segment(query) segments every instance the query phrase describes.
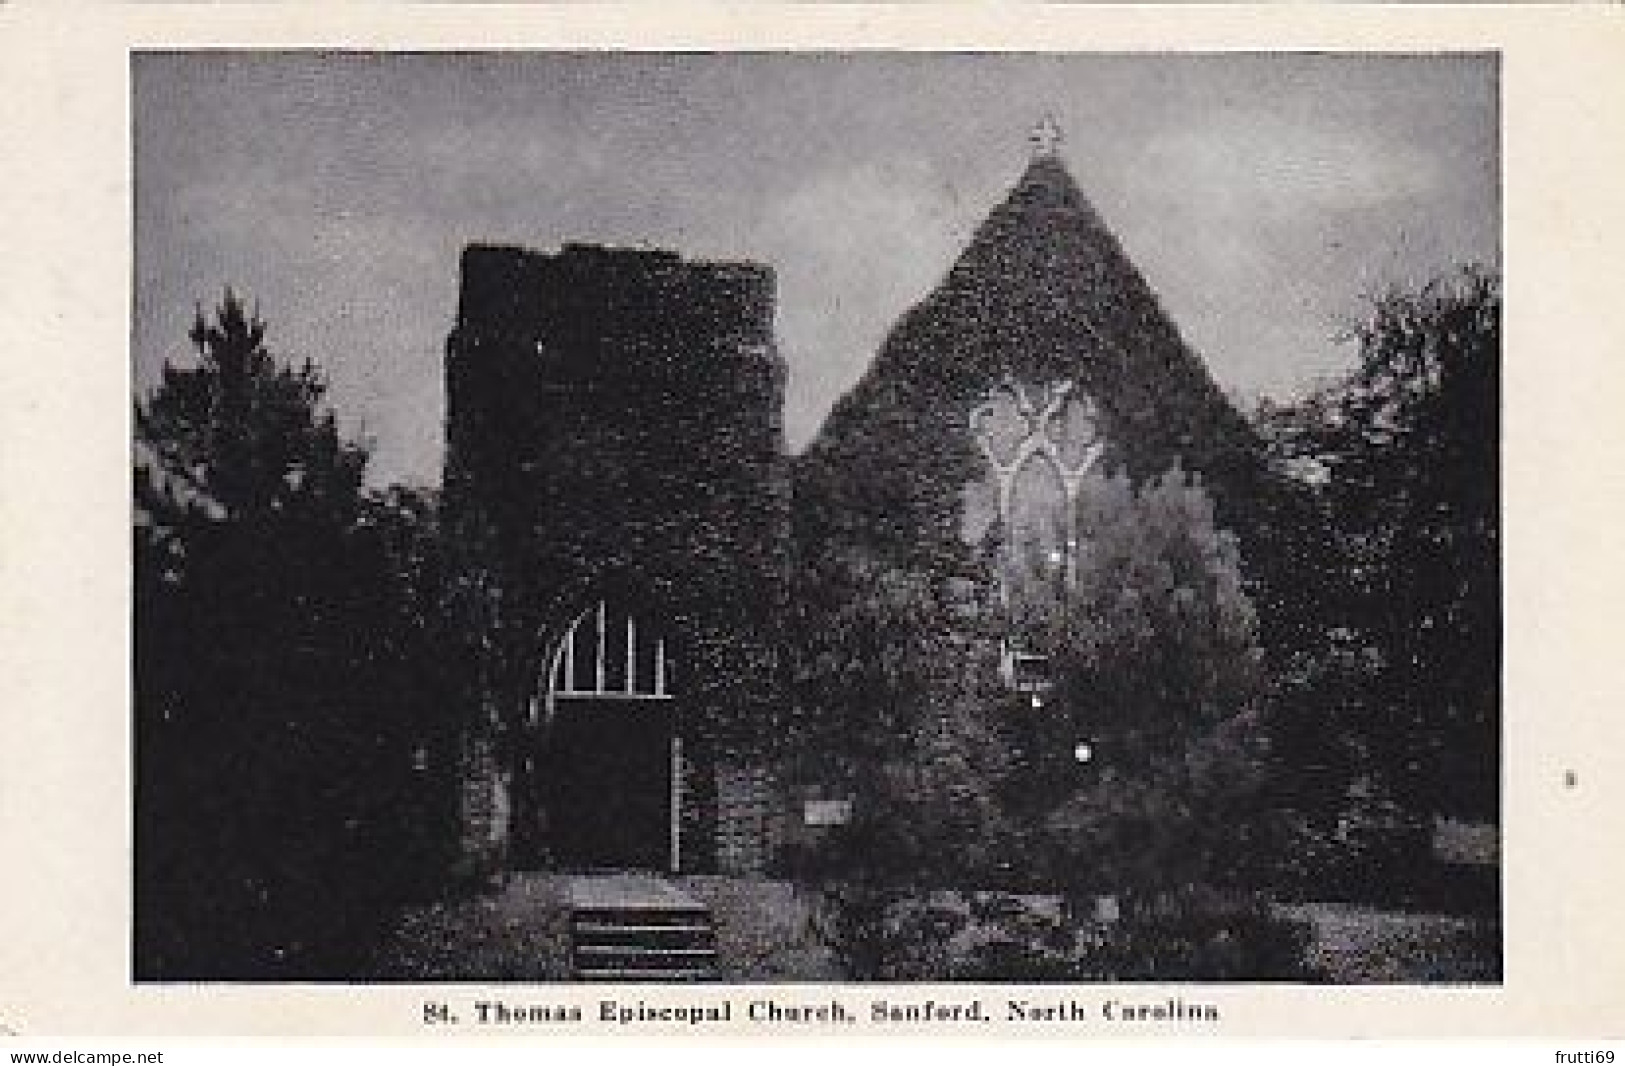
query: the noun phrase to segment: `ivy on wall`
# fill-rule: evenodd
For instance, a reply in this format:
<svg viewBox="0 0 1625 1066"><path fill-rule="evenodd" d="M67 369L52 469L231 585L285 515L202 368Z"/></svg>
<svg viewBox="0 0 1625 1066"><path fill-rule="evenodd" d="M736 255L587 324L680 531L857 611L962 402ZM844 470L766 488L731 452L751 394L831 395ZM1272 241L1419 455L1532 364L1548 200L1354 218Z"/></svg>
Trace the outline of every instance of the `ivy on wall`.
<svg viewBox="0 0 1625 1066"><path fill-rule="evenodd" d="M465 252L459 321L448 346L448 512L485 549L470 561L470 583L489 586L495 599L483 686L499 731L510 745L524 741L520 727L527 701L538 690L547 648L572 617L601 598L627 604L663 623L672 635L673 686L680 692L691 754L723 755L759 749L780 707L777 627L786 564L787 476L779 419L785 371L772 343L772 277L763 267L682 262L672 254L571 247L554 257L507 248L474 247Z"/></svg>
<svg viewBox="0 0 1625 1066"><path fill-rule="evenodd" d="M1002 381L1015 380L1037 390L1059 381L1071 382L1097 404L1106 442L1101 468L1141 481L1176 466L1202 473L1219 499L1221 523L1244 528L1262 474L1251 432L1186 345L1141 276L1056 158L1036 158L1009 197L986 220L939 288L899 320L863 380L840 402L796 468L795 530L803 552L831 543L859 543L905 566L939 566L957 553L962 488L984 475L984 461L972 445L968 415Z"/></svg>

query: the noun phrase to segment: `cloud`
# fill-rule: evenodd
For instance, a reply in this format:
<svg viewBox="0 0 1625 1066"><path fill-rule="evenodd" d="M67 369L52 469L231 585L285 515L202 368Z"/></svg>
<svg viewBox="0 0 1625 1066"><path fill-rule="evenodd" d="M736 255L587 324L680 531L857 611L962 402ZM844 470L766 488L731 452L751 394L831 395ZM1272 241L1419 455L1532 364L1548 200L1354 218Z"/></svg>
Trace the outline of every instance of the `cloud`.
<svg viewBox="0 0 1625 1066"><path fill-rule="evenodd" d="M1143 181L1137 192L1144 197L1189 201L1194 195L1220 214L1290 220L1330 211L1361 210L1425 196L1438 189L1442 178L1435 161L1401 140L1379 141L1368 135L1265 112L1235 111L1213 121L1167 131L1149 140L1134 168Z"/></svg>
<svg viewBox="0 0 1625 1066"><path fill-rule="evenodd" d="M785 425L791 448L797 448L813 435L825 410L862 374L895 319L944 277L985 204L969 204L926 163L916 160L891 160L818 173L766 208L752 242L754 254L778 266L779 288L778 334L791 367L792 382Z"/></svg>
<svg viewBox="0 0 1625 1066"><path fill-rule="evenodd" d="M1375 273L1425 276L1440 264L1498 254L1494 64L1481 59L1298 56L1126 57L1075 56L480 54L447 56L211 53L143 59L136 67L136 387L150 384L164 355L183 351L195 300L212 301L227 281L261 300L280 350L316 356L331 372L335 405L379 440L379 473L437 476L441 345L455 307L457 251L466 240L496 240L549 249L568 239L675 248L687 256L762 260L779 274L778 333L791 369L785 417L790 446L803 446L835 399L861 375L894 322L942 278L980 220L1015 180L1024 153L1020 133L1047 101L1063 116L1073 171L1227 389L1288 392L1335 357L1325 342L1334 315Z"/></svg>

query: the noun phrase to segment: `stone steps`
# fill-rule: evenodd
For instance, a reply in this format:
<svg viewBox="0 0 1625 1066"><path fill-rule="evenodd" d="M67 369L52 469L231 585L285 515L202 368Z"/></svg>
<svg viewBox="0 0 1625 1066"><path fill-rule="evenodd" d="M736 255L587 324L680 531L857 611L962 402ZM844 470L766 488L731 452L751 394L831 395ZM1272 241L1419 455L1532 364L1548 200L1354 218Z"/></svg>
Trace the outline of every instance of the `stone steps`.
<svg viewBox="0 0 1625 1066"><path fill-rule="evenodd" d="M573 892L570 914L571 961L574 974L578 980L654 982L715 980L717 973L716 935L710 910L662 882L652 881L646 887L622 881L612 885L578 883L579 890Z"/></svg>

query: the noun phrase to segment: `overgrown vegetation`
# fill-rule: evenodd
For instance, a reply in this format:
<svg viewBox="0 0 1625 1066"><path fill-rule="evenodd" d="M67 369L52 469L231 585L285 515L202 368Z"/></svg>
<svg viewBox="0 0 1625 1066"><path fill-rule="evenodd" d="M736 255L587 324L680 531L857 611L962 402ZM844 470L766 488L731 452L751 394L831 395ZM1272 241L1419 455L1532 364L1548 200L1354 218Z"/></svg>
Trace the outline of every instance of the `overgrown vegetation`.
<svg viewBox="0 0 1625 1066"><path fill-rule="evenodd" d="M320 979L346 976L400 902L433 890L447 865L454 829L449 787L455 748L456 666L442 655L439 562L432 496L402 489L374 495L363 490L366 449L344 439L322 402L326 387L314 364L282 365L266 350L264 324L228 291L212 320L199 313L191 337L197 356L190 367L167 366L159 388L136 405L135 524L135 976L139 979Z"/></svg>
<svg viewBox="0 0 1625 1066"><path fill-rule="evenodd" d="M1099 892L1153 892L1193 883L1233 880L1236 855L1258 852L1249 803L1259 784L1265 749L1259 730L1263 657L1255 612L1245 592L1235 539L1216 527L1211 500L1198 480L1176 469L1137 488L1123 478L1094 478L1077 497L1079 560L1069 571L1044 557L1027 558L1027 577L1012 597L1017 606L1017 631L1049 660L1054 685L1024 714L1021 771L1010 784L1015 820L1029 828L1025 854L1045 866L1052 883Z"/></svg>
<svg viewBox="0 0 1625 1066"><path fill-rule="evenodd" d="M1264 406L1256 420L1274 468L1305 504L1305 518L1262 546L1289 561L1298 576L1301 641L1278 658L1271 728L1277 747L1274 803L1295 809L1299 836L1291 851L1302 860L1289 874L1310 894L1351 893L1357 898L1434 897L1426 864L1418 863L1435 813L1495 822L1499 816L1501 616L1499 517L1500 284L1492 274L1465 268L1412 291L1391 291L1372 300L1366 317L1349 331L1360 357L1353 371L1292 406Z"/></svg>
<svg viewBox="0 0 1625 1066"><path fill-rule="evenodd" d="M1134 898L1122 915L1102 920L1078 901L1052 896L945 890L922 892L849 881L831 887L824 897L820 927L850 979L879 981L956 981L1020 983L1066 982L1313 981L1320 976L1304 961L1309 932L1303 923L1273 914L1265 900L1248 894L1230 897L1192 891Z"/></svg>
<svg viewBox="0 0 1625 1066"><path fill-rule="evenodd" d="M824 836L822 855L802 865L825 873L826 931L852 973L890 979L946 974L1009 979L1300 979L1302 932L1266 907L1271 893L1493 912L1493 879L1442 868L1430 855L1431 818L1440 813L1494 820L1499 762L1499 283L1467 270L1419 289L1380 297L1350 339L1359 347L1356 369L1293 407L1266 407L1255 422L1262 449L1257 496L1227 509L1246 518L1247 540L1229 534L1204 477L1175 467L1158 476L1093 476L1077 494L1077 567L1034 554L1010 583L1013 616L999 609L991 573L951 551L891 552L898 535L818 517L813 593L798 603L805 642L796 680L805 705L830 713L821 743L849 758L855 821ZM911 402L907 375L873 381L847 408L845 436L813 457L820 466L914 423L886 406ZM1054 685L1031 703L1011 698L989 667L1004 632L1047 654ZM1077 907L1038 922L1022 906L985 920L941 895L991 890L1059 893ZM1095 895L1114 895L1126 910L1121 922L1098 924L1082 915ZM937 464L944 484L962 475L948 448ZM928 327L916 316L889 343L898 347ZM1003 930L968 948L961 941L978 925ZM919 526L925 542L947 523L940 516ZM1215 906L1219 890L1243 904Z"/></svg>
<svg viewBox="0 0 1625 1066"><path fill-rule="evenodd" d="M718 647L714 686L776 684L781 650L792 700L763 712L792 776L853 799L853 821L800 844L788 865L821 886L823 932L852 977L894 980L1301 980L1302 930L1271 912L1264 893L1437 903L1423 833L1434 812L1494 819L1499 805L1499 283L1476 271L1379 299L1356 331L1357 369L1298 404L1258 412L1256 467L1202 381L1186 373L1181 432L1201 436L1202 473L1179 465L1138 384L1100 402L1121 454L1076 492L1077 565L1017 554L1018 574L964 545L954 515L976 460L953 421L926 412L961 409L1008 335L1036 329L1042 359L1058 359L1069 322L1028 322L959 276L1011 260L984 248L927 310L904 321L868 382L831 418L836 433L798 466L795 545L784 604L763 599L752 648ZM535 639L535 618L492 623L506 575L471 563L472 528L443 531L435 493L364 487L367 450L340 434L315 365L283 365L264 346L265 325L231 294L190 333L197 356L135 405L135 975L142 979L325 979L352 975L397 907L441 889L455 865L460 718L511 681L483 641ZM1046 654L1052 683L1033 700L1000 677L1001 653L1012 638ZM945 380L917 371L926 350L948 335L973 338ZM582 519L565 554L592 557L612 535ZM763 529L777 529L782 485L761 487ZM763 533L750 572L772 572L782 545ZM629 479L645 440L605 448ZM851 472L878 453L893 460L873 482ZM683 564L700 569L726 556L733 537ZM969 334L945 330L936 313L975 320ZM1093 914L1099 896L1117 899L1120 919ZM574 563L516 554L549 574ZM1150 295L1130 288L1139 315Z"/></svg>
<svg viewBox="0 0 1625 1066"><path fill-rule="evenodd" d="M820 626L808 629L799 691L809 704L843 711L807 730L808 746L845 758L855 820L824 838L821 853L802 864L824 877L824 932L852 976L884 980L1281 979L1298 976L1295 933L1257 904L1219 909L1190 886L1235 882L1237 853L1256 853L1263 842L1255 814L1265 752L1257 731L1263 658L1233 539L1215 528L1211 504L1198 481L1176 470L1138 489L1125 479L1096 478L1078 500L1082 558L1065 574L1046 555L1027 558L1010 615L990 584L886 569L870 561L818 586L834 599ZM1014 694L997 674L1000 634L1013 634L1048 655L1054 683L1039 698ZM997 888L1020 893L1060 893L1067 907L1036 915L1015 895L974 893ZM1096 924L1087 912L1096 895L1120 896L1130 910L1123 920Z"/></svg>

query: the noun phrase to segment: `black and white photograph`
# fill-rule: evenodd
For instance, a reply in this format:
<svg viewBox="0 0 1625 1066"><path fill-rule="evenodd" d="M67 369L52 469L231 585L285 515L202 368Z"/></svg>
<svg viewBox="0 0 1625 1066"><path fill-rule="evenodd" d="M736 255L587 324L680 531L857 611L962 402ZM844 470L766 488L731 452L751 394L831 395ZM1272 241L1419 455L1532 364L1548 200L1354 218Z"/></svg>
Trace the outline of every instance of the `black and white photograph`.
<svg viewBox="0 0 1625 1066"><path fill-rule="evenodd" d="M1181 985L1168 1020L1201 1015L1208 984L1476 986L1503 982L1501 57L1495 52L413 51L148 48L129 54L132 248L131 980L139 985L207 982Z"/></svg>

